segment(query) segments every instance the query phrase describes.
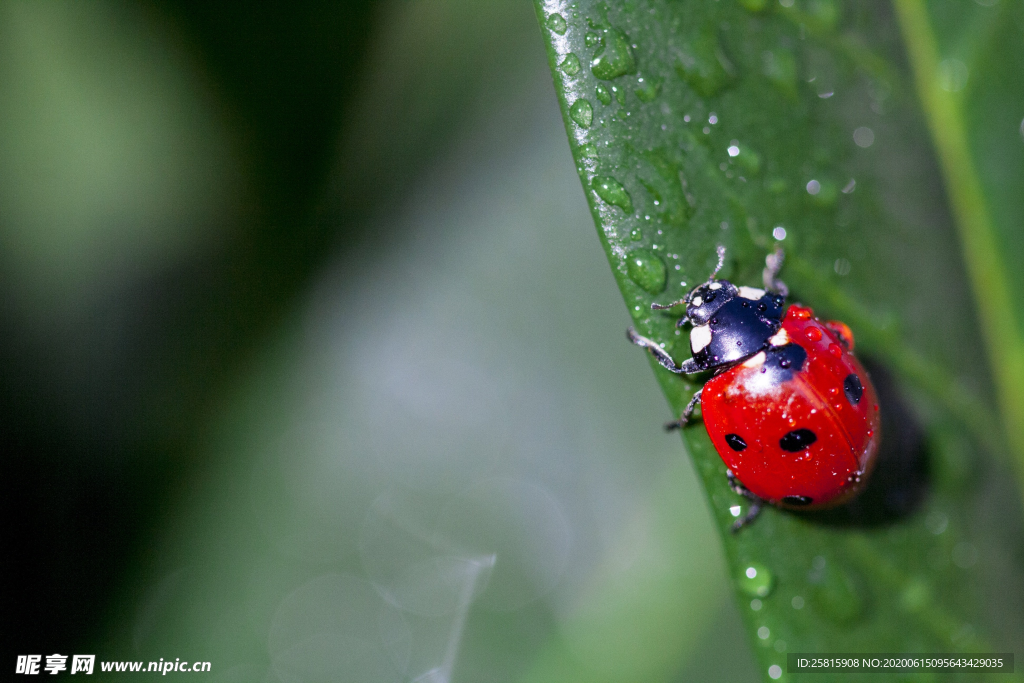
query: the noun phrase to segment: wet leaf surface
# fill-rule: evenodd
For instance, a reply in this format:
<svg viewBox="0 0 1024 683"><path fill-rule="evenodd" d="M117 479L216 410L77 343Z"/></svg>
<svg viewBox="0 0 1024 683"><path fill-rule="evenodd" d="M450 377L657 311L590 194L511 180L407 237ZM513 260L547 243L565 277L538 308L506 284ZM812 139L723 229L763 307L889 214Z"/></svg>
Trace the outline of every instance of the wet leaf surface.
<svg viewBox="0 0 1024 683"><path fill-rule="evenodd" d="M786 652L1006 652L1024 640L1024 618L1017 608L1024 594L1021 505L1008 444L1019 444L1016 378L1020 329L1012 299L1024 206L1014 191L1024 170L1020 94L1020 7L943 3L845 4L824 0L778 4L754 0L705 3L653 0L615 3L538 0L537 7L575 161L599 234L637 330L659 342L679 362L689 356L687 332L675 328L678 311L651 311L651 304L675 301L711 273L718 243L729 250L722 276L739 285L759 286L765 255L778 244L787 250L783 275L797 300L850 325L879 392L884 433L878 467L864 495L840 510L799 514L769 509L750 527L731 535L729 527L747 503L727 487L725 469L698 420L683 433L717 521L748 631L766 680L786 680ZM651 363L674 412L679 414L699 385ZM942 93L968 93L950 102L930 102L918 80L935 77ZM934 680L977 680L977 674L948 674ZM937 55L946 57L932 70L921 68ZM951 152L942 134L960 136ZM978 162L964 169L957 154ZM582 69L558 68L568 60ZM828 680L804 673L800 680Z"/></svg>

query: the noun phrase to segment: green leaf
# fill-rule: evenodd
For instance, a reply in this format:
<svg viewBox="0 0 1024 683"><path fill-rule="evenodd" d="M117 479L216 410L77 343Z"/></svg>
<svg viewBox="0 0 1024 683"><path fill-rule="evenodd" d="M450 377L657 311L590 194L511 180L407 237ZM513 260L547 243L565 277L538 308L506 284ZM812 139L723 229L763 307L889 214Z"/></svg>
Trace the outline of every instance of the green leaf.
<svg viewBox="0 0 1024 683"><path fill-rule="evenodd" d="M699 422L684 429L684 438L715 515L750 638L767 680L786 680L786 652L1005 652L1024 639L1022 615L1006 608L1007 596L1021 592L1021 505L1005 443L1024 453L1024 351L1021 306L1010 294L1024 240L1013 228L1024 219L1020 125L1024 87L1005 95L1000 74L1017 86L1022 78L1021 7L952 7L897 0L897 10L820 0L810 2L651 0L618 2L537 0L537 8L573 155L603 245L638 332L659 342L679 362L689 355L687 335L674 327L678 313L651 311L651 304L673 302L710 274L718 243L729 250L723 276L738 284L758 285L766 254L780 244L786 248L785 278L796 299L851 325L880 394L884 431L878 468L866 492L849 506L825 513L797 514L770 509L740 534L728 530L747 503L727 487L724 467ZM660 384L677 415L699 385L652 362ZM572 679L564 660L541 661L532 680ZM573 75L556 68L572 55L585 67ZM977 161L993 149L1004 164ZM594 619L622 617L613 610ZM647 671L640 679L664 678ZM991 393L1003 410L1000 421Z"/></svg>

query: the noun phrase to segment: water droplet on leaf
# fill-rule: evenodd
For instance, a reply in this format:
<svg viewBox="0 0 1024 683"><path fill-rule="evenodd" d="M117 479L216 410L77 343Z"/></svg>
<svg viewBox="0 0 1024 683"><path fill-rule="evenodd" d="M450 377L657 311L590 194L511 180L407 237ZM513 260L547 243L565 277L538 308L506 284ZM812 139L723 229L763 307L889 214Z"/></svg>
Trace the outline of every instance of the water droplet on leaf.
<svg viewBox="0 0 1024 683"><path fill-rule="evenodd" d="M610 105L612 100L612 95L607 86L600 84L596 88L596 97L603 105Z"/></svg>
<svg viewBox="0 0 1024 683"><path fill-rule="evenodd" d="M561 14L556 13L549 16L546 23L548 28L555 33L559 35L564 35L567 29L567 25L565 19Z"/></svg>
<svg viewBox="0 0 1024 683"><path fill-rule="evenodd" d="M674 160L672 150L656 149L642 154L645 163L638 178L659 208L658 213L664 221L672 225L685 225L694 212L694 208L683 189L686 183L680 164Z"/></svg>
<svg viewBox="0 0 1024 683"><path fill-rule="evenodd" d="M666 283L667 271L664 263L656 253L647 249L635 249L627 252L627 273L630 279L648 293L653 294L660 293L664 288Z"/></svg>
<svg viewBox="0 0 1024 683"><path fill-rule="evenodd" d="M633 207L630 195L620 182L609 176L595 176L592 181L591 186L600 198L608 204L622 208L628 214L633 213Z"/></svg>
<svg viewBox="0 0 1024 683"><path fill-rule="evenodd" d="M763 565L756 563L748 563L744 567L738 581L740 589L748 595L762 598L768 596L774 588L774 577L771 571Z"/></svg>
<svg viewBox="0 0 1024 683"><path fill-rule="evenodd" d="M628 74L636 72L636 63L629 40L625 34L616 29L605 29L600 36L600 45L591 63L591 69L595 77L604 80L610 80Z"/></svg>
<svg viewBox="0 0 1024 683"><path fill-rule="evenodd" d="M575 123L583 128L589 128L593 120L593 110L592 106L588 100L583 98L576 100L570 108L570 116Z"/></svg>
<svg viewBox="0 0 1024 683"><path fill-rule="evenodd" d="M569 76L574 76L580 71L581 67L580 61L576 55L569 52L559 66L560 69Z"/></svg>

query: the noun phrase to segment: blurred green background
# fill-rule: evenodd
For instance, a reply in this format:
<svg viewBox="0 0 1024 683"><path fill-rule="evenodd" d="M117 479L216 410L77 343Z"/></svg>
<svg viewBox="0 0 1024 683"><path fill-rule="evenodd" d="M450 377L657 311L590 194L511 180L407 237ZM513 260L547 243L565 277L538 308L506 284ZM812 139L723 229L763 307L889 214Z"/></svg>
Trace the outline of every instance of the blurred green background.
<svg viewBox="0 0 1024 683"><path fill-rule="evenodd" d="M756 680L754 665L725 578L723 559L705 502L679 440L659 429L669 413L641 354L623 339L627 316L601 251L569 151L531 4L458 0L232 5L182 2L0 3L0 440L3 450L3 638L8 654L95 653L98 660L208 660L211 681L267 681Z"/></svg>

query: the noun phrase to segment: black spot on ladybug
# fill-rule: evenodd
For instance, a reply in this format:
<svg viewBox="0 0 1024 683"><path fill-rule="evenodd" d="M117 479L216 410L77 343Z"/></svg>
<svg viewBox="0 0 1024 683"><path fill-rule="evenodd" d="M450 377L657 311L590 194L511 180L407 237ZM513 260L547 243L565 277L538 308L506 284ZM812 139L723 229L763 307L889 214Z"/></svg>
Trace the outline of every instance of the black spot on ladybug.
<svg viewBox="0 0 1024 683"><path fill-rule="evenodd" d="M765 361L761 369L771 374L767 381L775 384L780 384L791 379L794 373L802 369L807 357L806 351L799 345L791 343L780 346L770 346L765 351Z"/></svg>
<svg viewBox="0 0 1024 683"><path fill-rule="evenodd" d="M779 442L781 448L786 451L794 453L805 449L815 443L817 439L816 433L806 428L802 428L788 432L782 437Z"/></svg>
<svg viewBox="0 0 1024 683"><path fill-rule="evenodd" d="M749 303L747 301L743 301L741 305L742 305L743 308L747 308L749 307Z"/></svg>
<svg viewBox="0 0 1024 683"><path fill-rule="evenodd" d="M764 313L767 309L767 305L764 303L760 303L757 307L757 311L761 313Z"/></svg>
<svg viewBox="0 0 1024 683"><path fill-rule="evenodd" d="M855 406L860 402L863 394L863 386L859 378L855 373L850 373L845 379L843 383L844 391L851 404Z"/></svg>
<svg viewBox="0 0 1024 683"><path fill-rule="evenodd" d="M782 502L785 504L797 506L804 506L809 505L813 502L811 497L796 495L783 497Z"/></svg>
<svg viewBox="0 0 1024 683"><path fill-rule="evenodd" d="M742 451L747 448L747 444L738 434L726 434L724 438L728 445L735 451Z"/></svg>

